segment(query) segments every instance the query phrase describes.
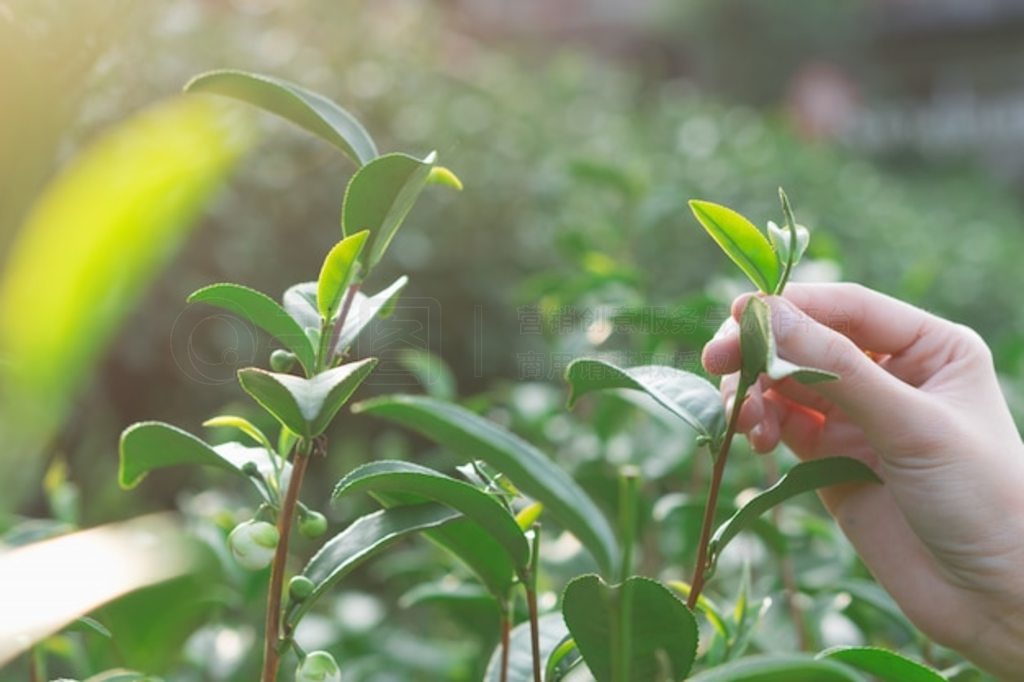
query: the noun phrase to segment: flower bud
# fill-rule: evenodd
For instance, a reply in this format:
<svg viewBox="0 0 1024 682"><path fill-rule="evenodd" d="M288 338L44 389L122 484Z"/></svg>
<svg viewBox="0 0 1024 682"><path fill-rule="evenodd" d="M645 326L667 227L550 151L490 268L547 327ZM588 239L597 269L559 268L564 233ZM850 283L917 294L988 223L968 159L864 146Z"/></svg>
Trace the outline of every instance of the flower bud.
<svg viewBox="0 0 1024 682"><path fill-rule="evenodd" d="M341 682L341 672L333 656L325 651L313 651L306 656L297 669L295 678L295 682Z"/></svg>
<svg viewBox="0 0 1024 682"><path fill-rule="evenodd" d="M295 575L289 582L289 595L292 600L298 602L305 601L313 593L315 586L313 582L307 577L303 575Z"/></svg>
<svg viewBox="0 0 1024 682"><path fill-rule="evenodd" d="M243 464L241 469L242 473L250 477L256 477L260 475L258 467L255 462L248 461Z"/></svg>
<svg viewBox="0 0 1024 682"><path fill-rule="evenodd" d="M277 528L273 525L264 521L251 520L235 526L228 538L228 543L231 553L241 566L250 570L259 570L268 566L273 559L280 537Z"/></svg>
<svg viewBox="0 0 1024 682"><path fill-rule="evenodd" d="M302 536L309 538L315 538L324 534L327 529L327 521L324 515L315 511L307 511L305 515L300 518L299 523L299 531Z"/></svg>
<svg viewBox="0 0 1024 682"><path fill-rule="evenodd" d="M277 349L272 352L270 356L270 366L276 372L290 372L295 366L297 359L294 353L281 349Z"/></svg>

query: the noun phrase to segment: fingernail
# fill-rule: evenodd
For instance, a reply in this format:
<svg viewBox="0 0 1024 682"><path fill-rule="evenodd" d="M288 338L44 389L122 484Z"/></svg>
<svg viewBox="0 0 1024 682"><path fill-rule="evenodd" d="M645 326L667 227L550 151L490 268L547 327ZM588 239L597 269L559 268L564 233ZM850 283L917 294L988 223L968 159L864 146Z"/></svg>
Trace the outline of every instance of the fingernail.
<svg viewBox="0 0 1024 682"><path fill-rule="evenodd" d="M729 317L722 323L716 331L711 340L714 341L723 338L732 334L738 329L738 325L733 318Z"/></svg>
<svg viewBox="0 0 1024 682"><path fill-rule="evenodd" d="M749 440L753 443L757 441L761 440L764 432L764 426L760 423L752 428L748 434Z"/></svg>

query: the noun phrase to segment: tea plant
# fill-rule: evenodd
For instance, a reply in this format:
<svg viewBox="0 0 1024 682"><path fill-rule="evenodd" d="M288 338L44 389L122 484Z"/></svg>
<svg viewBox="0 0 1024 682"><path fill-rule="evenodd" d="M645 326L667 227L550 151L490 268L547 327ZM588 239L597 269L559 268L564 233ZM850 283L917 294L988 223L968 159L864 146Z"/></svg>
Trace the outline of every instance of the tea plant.
<svg viewBox="0 0 1024 682"><path fill-rule="evenodd" d="M289 120L336 146L359 166L348 185L341 210L342 239L327 253L317 281L297 284L285 291L281 302L238 284L215 284L196 291L188 300L225 309L261 328L283 346L270 355L270 370L248 367L237 372L240 385L281 427L273 439L243 417L222 414L205 422L208 427L234 427L244 440L214 446L167 423L149 422L133 425L122 434L120 483L130 489L154 469L187 463L221 468L250 480L261 502L254 517L236 526L227 539L231 553L243 568L268 571L261 682L276 681L283 658L296 657L296 680L340 680L340 666L328 651L305 651L297 627L323 596L360 565L406 537L422 536L456 556L476 577L498 609L501 635L484 674L489 682L560 680L588 672L599 682L684 679L699 665L698 680L859 680L863 672L889 679L942 679L938 674L892 652L869 648L843 648L812 655L742 657L750 639L753 619L742 587L739 609L728 618L703 592L726 545L767 510L797 494L842 482L877 482L873 471L855 459L831 458L798 464L715 529L718 496L746 393L761 377L809 382L836 379L825 371L793 365L776 355L769 308L760 297L751 297L740 319L742 366L735 402L727 414L718 389L702 377L668 366L621 367L601 359L577 359L566 368L570 407L585 394L610 390L638 391L688 426L713 463L692 581L665 583L636 573L635 546L641 479L633 467L619 471L619 517L613 525L579 484L536 447L490 420L447 400L417 395L378 396L352 406L352 413L383 417L413 430L464 460L457 477L415 463L393 460L372 461L345 474L334 488L333 499L366 492L381 505L379 510L356 519L324 543L297 574L288 575L289 541L295 529L307 538L326 533L326 517L301 499L303 481L317 457L327 454L326 430L376 365L375 358L349 359L353 342L374 318L388 313L407 280L403 277L369 297L361 290L427 183L461 187L456 176L429 157L379 153L369 135L349 113L324 97L274 78L225 70L196 77L186 89L238 98ZM691 201L695 217L763 294L780 294L808 243L808 230L797 225L785 194L781 194L784 226L769 225L767 237L737 212L708 202ZM542 523L566 530L579 540L596 572L573 576L564 589L560 612L542 613L538 599ZM526 619L517 624L516 603L521 594L526 606ZM706 638L699 655L698 641L702 627Z"/></svg>

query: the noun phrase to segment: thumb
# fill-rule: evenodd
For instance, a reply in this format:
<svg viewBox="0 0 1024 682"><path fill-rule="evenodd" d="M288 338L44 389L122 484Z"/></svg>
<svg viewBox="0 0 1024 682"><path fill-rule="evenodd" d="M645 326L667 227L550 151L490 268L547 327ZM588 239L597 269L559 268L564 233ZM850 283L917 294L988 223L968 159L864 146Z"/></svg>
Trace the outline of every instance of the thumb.
<svg viewBox="0 0 1024 682"><path fill-rule="evenodd" d="M825 370L840 376L838 381L815 384L810 387L841 408L846 415L867 429L881 429L900 428L900 414L905 412L907 402L917 400L917 392L910 386L888 372L877 364L847 336L817 321L784 298L771 296L767 300L772 312L771 318L778 356L799 365Z"/></svg>

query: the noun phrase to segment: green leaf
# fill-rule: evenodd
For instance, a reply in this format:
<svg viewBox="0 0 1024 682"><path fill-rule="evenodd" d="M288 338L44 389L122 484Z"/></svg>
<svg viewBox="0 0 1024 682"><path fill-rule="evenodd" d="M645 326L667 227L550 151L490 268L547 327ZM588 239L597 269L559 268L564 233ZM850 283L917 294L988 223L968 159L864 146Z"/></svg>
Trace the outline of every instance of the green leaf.
<svg viewBox="0 0 1024 682"><path fill-rule="evenodd" d="M684 603L662 584L651 579L633 576L620 585L608 586L597 575L579 576L568 584L563 597L563 614L567 625L586 664L597 682L664 679L681 680L686 677L696 657L698 630L696 620Z"/></svg>
<svg viewBox="0 0 1024 682"><path fill-rule="evenodd" d="M496 600L502 603L508 601L510 591L516 575L516 569L510 556L488 532L468 519L462 518L440 528L424 531L424 537L448 552L464 563L479 579ZM390 501L383 497L386 504Z"/></svg>
<svg viewBox="0 0 1024 682"><path fill-rule="evenodd" d="M353 406L353 412L364 412L394 420L445 446L470 461L481 459L502 472L526 495L544 504L545 512L574 534L591 553L604 571L611 572L616 567L619 554L614 534L602 512L570 476L533 446L492 422L457 405L420 396L395 395L364 401Z"/></svg>
<svg viewBox="0 0 1024 682"><path fill-rule="evenodd" d="M360 169L351 179L346 190L342 212L342 224L343 234L350 235L362 230L370 230L370 241L365 260L366 270L373 268L379 261L427 182L437 155L432 153L422 160L400 153L392 153L377 158Z"/></svg>
<svg viewBox="0 0 1024 682"><path fill-rule="evenodd" d="M106 671L86 678L85 682L158 682L159 678L154 677L135 671L119 668Z"/></svg>
<svg viewBox="0 0 1024 682"><path fill-rule="evenodd" d="M704 228L722 249L740 268L759 290L767 294L773 293L781 275L779 262L768 240L750 221L740 214L724 206L701 200L691 200L689 204L693 213Z"/></svg>
<svg viewBox="0 0 1024 682"><path fill-rule="evenodd" d="M750 298L741 316L740 327L740 342L742 359L741 382L749 386L757 380L757 375L763 372L776 381L791 378L801 383L808 384L839 379L836 374L823 370L800 366L778 357L771 321L771 310L764 300L756 296Z"/></svg>
<svg viewBox="0 0 1024 682"><path fill-rule="evenodd" d="M839 646L819 653L816 658L837 661L870 674L883 682L945 682L946 678L938 672L922 664L912 660L896 652L876 647L847 647Z"/></svg>
<svg viewBox="0 0 1024 682"><path fill-rule="evenodd" d="M582 660L581 656L572 637L568 633L549 655L545 667L544 682L558 682L566 677Z"/></svg>
<svg viewBox="0 0 1024 682"><path fill-rule="evenodd" d="M533 659L530 624L528 620L513 628L510 634L509 643L508 674L507 678L501 677L501 646L496 647L490 658L483 680L485 682L533 682ZM538 617L538 625L541 660L546 661L551 654L569 632L560 613L550 613Z"/></svg>
<svg viewBox="0 0 1024 682"><path fill-rule="evenodd" d="M332 495L333 499L354 492L363 491L372 494L400 494L433 501L450 506L478 525L497 541L514 561L521 576L525 575L529 563L530 549L524 534L510 512L494 497L472 485L445 475L426 467L403 461L384 460L361 465L341 479L336 486Z"/></svg>
<svg viewBox="0 0 1024 682"><path fill-rule="evenodd" d="M760 655L752 656L719 666L690 678L692 682L868 682L853 669L832 661L819 660L806 656L795 654L785 655Z"/></svg>
<svg viewBox="0 0 1024 682"><path fill-rule="evenodd" d="M246 368L238 371L239 380L244 390L287 428L296 434L308 439L318 436L326 429L337 412L377 364L377 358L367 358L327 370L308 379L294 375L274 373L258 368Z"/></svg>
<svg viewBox="0 0 1024 682"><path fill-rule="evenodd" d="M412 348L402 349L398 356L398 361L406 371L414 375L430 396L442 400L454 400L457 394L455 375L446 362L440 357L426 350Z"/></svg>
<svg viewBox="0 0 1024 682"><path fill-rule="evenodd" d="M428 184L437 184L446 186L458 191L463 190L463 185L460 179L451 170L446 167L440 166L436 166L431 169L427 180Z"/></svg>
<svg viewBox="0 0 1024 682"><path fill-rule="evenodd" d="M312 371L315 365L315 352L313 346L304 331L278 303L264 294L255 290L241 285L229 283L222 283L206 286L188 296L188 302L203 302L229 311L249 321L275 338L294 354L307 372Z"/></svg>
<svg viewBox="0 0 1024 682"><path fill-rule="evenodd" d="M201 74L192 79L184 88L186 92L207 92L240 100L280 116L326 140L343 151L358 165L366 164L379 155L374 142L362 125L348 112L332 101L321 95L305 89L295 84L269 76L234 70L219 70Z"/></svg>
<svg viewBox="0 0 1024 682"><path fill-rule="evenodd" d="M326 320L332 320L339 309L342 298L358 271L357 260L370 233L364 230L345 238L336 244L327 255L320 272L317 288L317 304L320 315Z"/></svg>
<svg viewBox="0 0 1024 682"><path fill-rule="evenodd" d="M239 416L229 415L221 415L209 419L203 422L203 426L209 428L234 428L244 433L269 451L273 451L273 447L264 433L257 427L248 420Z"/></svg>
<svg viewBox="0 0 1024 682"><path fill-rule="evenodd" d="M381 510L359 518L324 544L302 569L302 574L314 583L314 590L309 597L300 602L289 601L285 611L285 620L291 627L296 624L319 597L359 565L372 558L391 545L406 537L426 530L439 528L461 518L461 514L444 505L429 503L420 505L397 507Z"/></svg>
<svg viewBox="0 0 1024 682"><path fill-rule="evenodd" d="M567 366L565 377L570 387L569 408L583 395L596 390L617 389L631 389L645 392L658 403L692 427L701 439L711 443L713 447L717 446L725 432L725 416L720 392L708 381L694 374L666 366L655 365L621 368L605 361L594 359L577 359Z"/></svg>
<svg viewBox="0 0 1024 682"><path fill-rule="evenodd" d="M277 456L261 447L247 447L234 442L211 446L188 432L166 423L151 421L137 423L126 429L120 437L119 483L124 490L136 487L149 472L155 469L190 464L213 467L233 472L251 481L264 498L268 497L265 489L241 471L244 465L252 461L264 479L274 474L274 464L271 458ZM282 462L286 472L290 470L290 465Z"/></svg>
<svg viewBox="0 0 1024 682"><path fill-rule="evenodd" d="M859 460L846 457L829 457L797 463L772 486L754 497L716 530L710 542L710 551L713 562L736 534L750 526L760 515L788 499L802 493L842 483L855 482L881 482L871 468Z"/></svg>

